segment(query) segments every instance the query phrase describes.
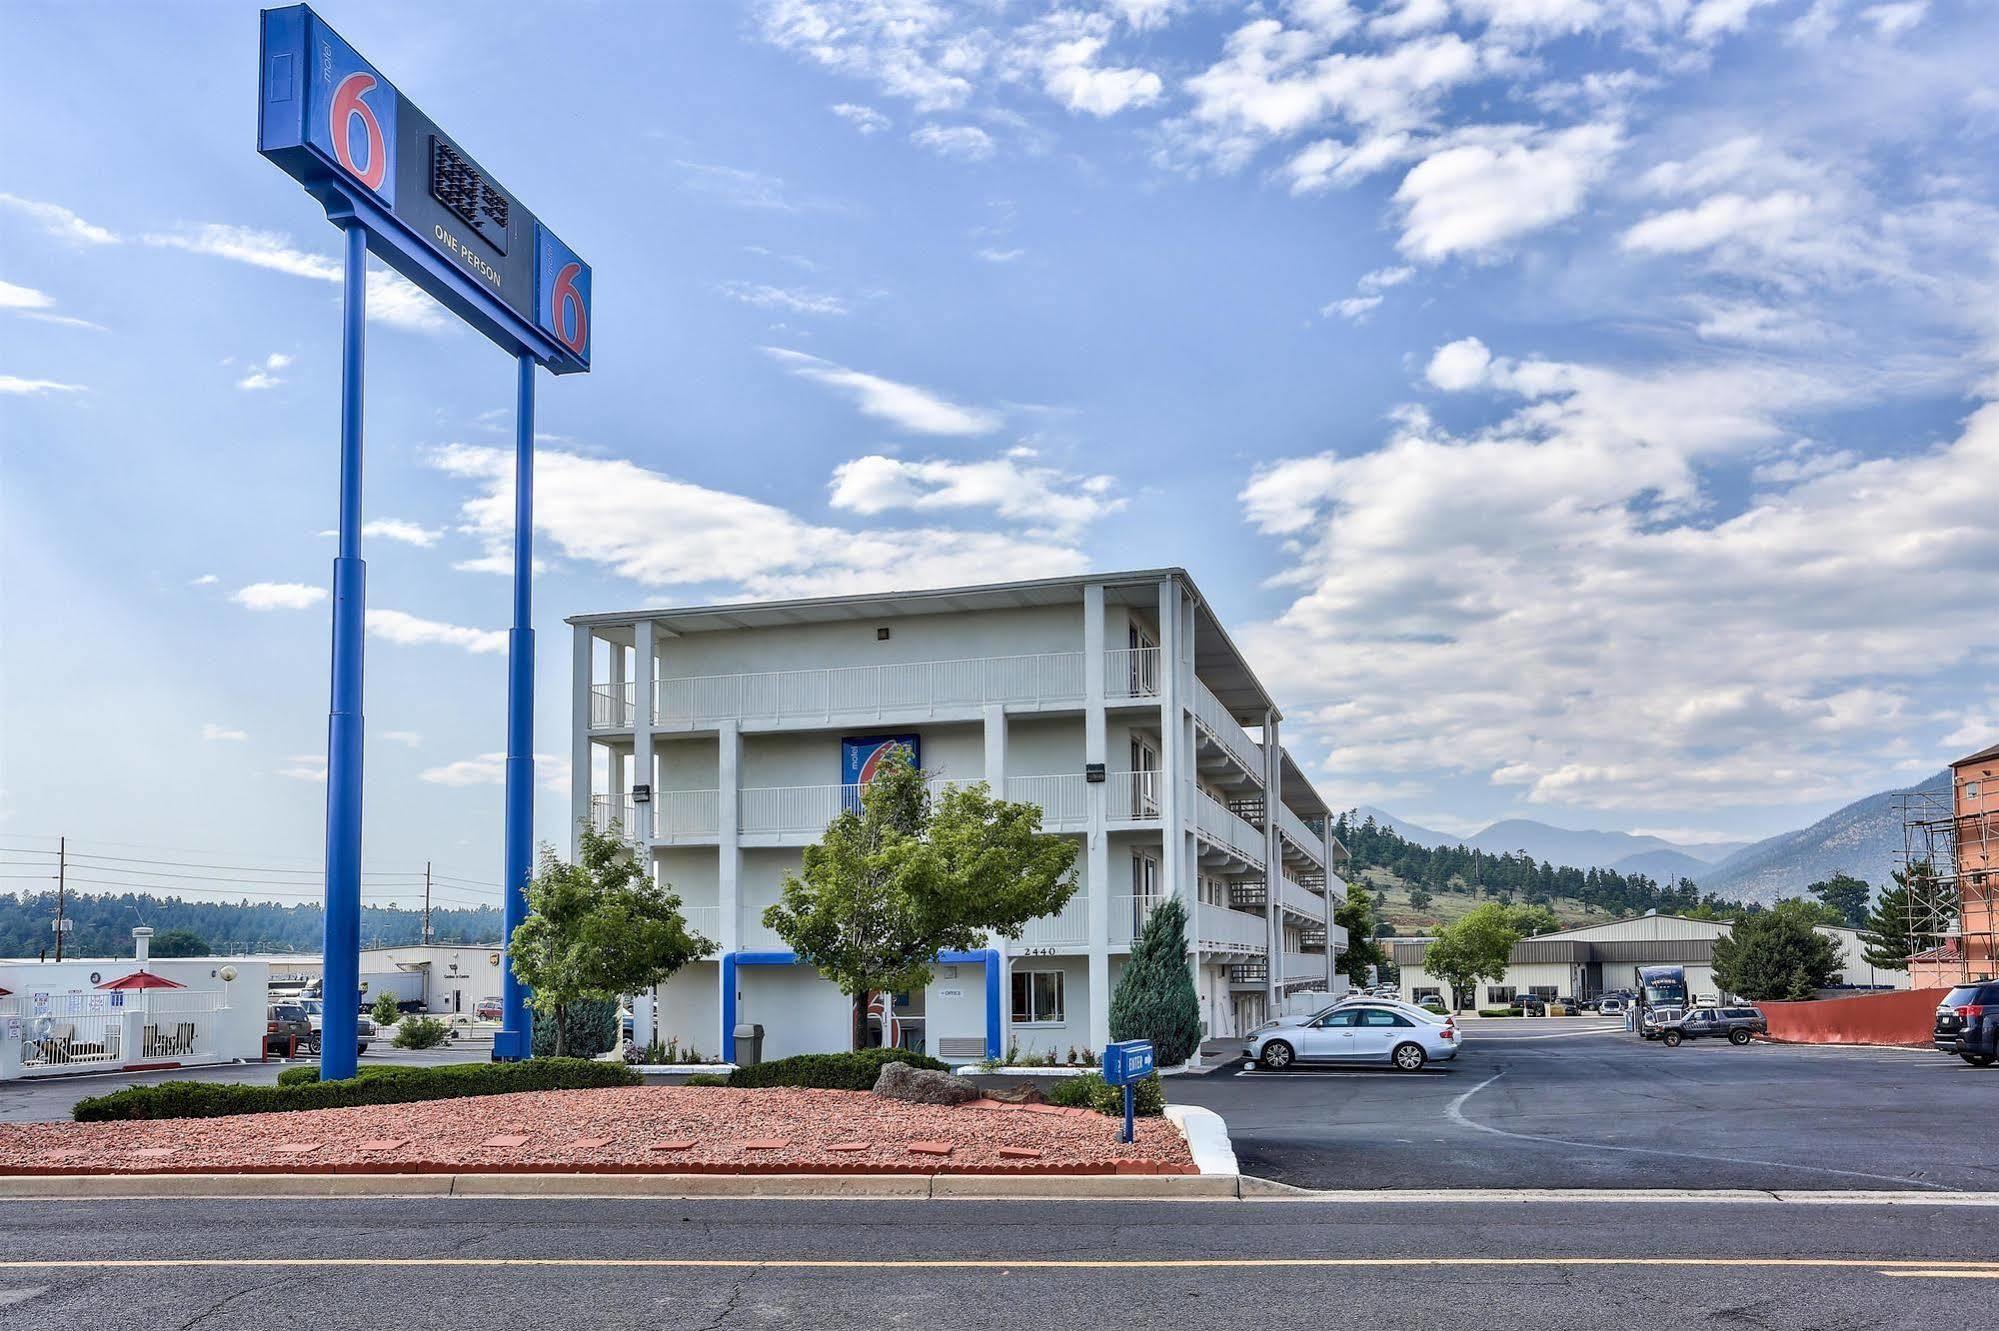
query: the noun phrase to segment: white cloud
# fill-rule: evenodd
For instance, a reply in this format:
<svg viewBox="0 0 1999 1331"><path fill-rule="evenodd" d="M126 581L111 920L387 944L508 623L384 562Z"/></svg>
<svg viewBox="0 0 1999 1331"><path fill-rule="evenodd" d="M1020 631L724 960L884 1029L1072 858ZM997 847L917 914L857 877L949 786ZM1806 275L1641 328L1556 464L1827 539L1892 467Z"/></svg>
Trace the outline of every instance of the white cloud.
<svg viewBox="0 0 1999 1331"><path fill-rule="evenodd" d="M688 483L621 459L591 458L550 449L536 456L537 531L563 559L594 565L652 588L718 586L727 594L760 598L989 582L996 568L1020 578L1061 575L1084 567L1084 555L1067 542L1006 533L929 528L855 530L811 524L773 505ZM512 456L508 450L451 444L432 459L443 472L474 482L480 493L462 507L467 525L502 556L512 533Z"/></svg>
<svg viewBox="0 0 1999 1331"><path fill-rule="evenodd" d="M211 223L180 232L146 234L144 243L210 256L299 277L333 283L342 281L343 262L327 254L300 249L287 234L232 225ZM458 323L422 291L395 272L371 265L366 277L366 302L368 319L411 331L442 332L456 327Z"/></svg>
<svg viewBox="0 0 1999 1331"><path fill-rule="evenodd" d="M260 612L283 609L292 610L308 608L325 599L328 594L326 588L293 582L262 582L248 585L233 593L230 600L247 609Z"/></svg>
<svg viewBox="0 0 1999 1331"><path fill-rule="evenodd" d="M1021 248L982 247L975 252L976 257L988 263L1003 264L1014 262L1025 255L1026 251Z"/></svg>
<svg viewBox="0 0 1999 1331"><path fill-rule="evenodd" d="M945 127L935 124L924 124L910 135L911 142L947 158L969 162L982 161L992 156L996 146L990 134L976 126L962 125Z"/></svg>
<svg viewBox="0 0 1999 1331"><path fill-rule="evenodd" d="M1456 255L1487 257L1525 235L1567 219L1579 211L1590 189L1603 177L1623 141L1620 127L1603 122L1549 132L1513 126L1466 132L1410 169L1394 196L1402 211L1401 251L1430 263Z"/></svg>
<svg viewBox="0 0 1999 1331"><path fill-rule="evenodd" d="M248 391L263 390L278 386L286 381L279 374L293 363L293 356L281 353L271 353L263 362L253 367L245 377L238 381L237 388Z"/></svg>
<svg viewBox="0 0 1999 1331"><path fill-rule="evenodd" d="M1896 2L1875 5L1861 11L1860 17L1873 25L1882 38L1891 40L1919 25L1927 14L1929 7L1928 0L1896 0Z"/></svg>
<svg viewBox="0 0 1999 1331"><path fill-rule="evenodd" d="M1357 294L1322 306L1319 313L1323 316L1335 314L1358 322L1383 303L1384 297L1379 293L1408 281L1416 271L1411 267L1403 265L1373 270L1363 275L1356 284Z"/></svg>
<svg viewBox="0 0 1999 1331"><path fill-rule="evenodd" d="M400 611L388 609L368 609L365 616L367 634L401 645L444 645L458 647L475 654L505 652L509 635L503 630L481 630L422 618Z"/></svg>
<svg viewBox="0 0 1999 1331"><path fill-rule="evenodd" d="M1707 42L1726 34L1737 33L1744 29L1755 10L1771 4L1775 0L1701 0L1700 4L1688 13L1685 30L1694 41Z"/></svg>
<svg viewBox="0 0 1999 1331"><path fill-rule="evenodd" d="M862 413L911 432L945 436L969 436L990 433L1000 427L1000 419L990 411L957 405L925 389L847 368L802 352L778 347L765 347L765 351L796 376L846 393Z"/></svg>
<svg viewBox="0 0 1999 1331"><path fill-rule="evenodd" d="M441 530L428 528L414 522L393 518L380 518L366 521L362 527L362 536L367 537L376 537L422 548L429 548L435 546L443 534Z"/></svg>
<svg viewBox="0 0 1999 1331"><path fill-rule="evenodd" d="M926 511L985 508L1037 530L1073 535L1093 521L1124 506L1124 501L1113 494L1114 479L1106 475L1080 476L1036 463L1032 451L1023 449L983 461L928 460L912 461L871 454L836 467L829 490L832 507L870 516L895 509Z"/></svg>
<svg viewBox="0 0 1999 1331"><path fill-rule="evenodd" d="M380 731L379 736L382 740L401 744L410 748L416 748L422 746L423 736L420 732L401 730Z"/></svg>
<svg viewBox="0 0 1999 1331"><path fill-rule="evenodd" d="M1783 417L1867 402L1880 386L1851 375L1825 380L1755 361L1699 361L1636 373L1583 364L1505 357L1468 338L1432 357L1429 378L1454 390L1483 389L1512 398L1492 425L1457 437L1410 409L1379 448L1292 459L1260 470L1242 494L1251 522L1283 544L1292 599L1280 616L1239 636L1269 685L1294 699L1286 729L1332 750L1330 788L1448 771L1519 789L1530 802L1588 808L1701 809L1736 800L1826 804L1877 787L1882 754L1903 740L1924 678L1999 651L1999 621L1984 615L1944 642L1933 631L1936 604L1974 604L1999 552L1999 535L1983 517L1999 508L1999 406L1980 407L1954 440L1871 458L1796 442ZM1725 509L1708 490L1713 473L1751 464L1763 491Z"/></svg>
<svg viewBox="0 0 1999 1331"><path fill-rule="evenodd" d="M426 769L419 773L419 779L429 783L451 787L504 786L506 753L498 751ZM570 761L564 756L537 752L534 756L535 771L543 788L566 792L569 787Z"/></svg>
<svg viewBox="0 0 1999 1331"><path fill-rule="evenodd" d="M0 205L29 217L40 223L47 234L76 244L105 245L118 243L119 237L110 230L87 221L71 210L60 205L23 198L0 191Z"/></svg>
<svg viewBox="0 0 1999 1331"><path fill-rule="evenodd" d="M1752 232L1794 235L1797 225L1811 213L1811 200L1797 193L1781 192L1759 199L1724 193L1712 196L1695 207L1671 210L1648 217L1625 232L1620 243L1628 250L1656 253L1685 253L1710 248L1724 241Z"/></svg>
<svg viewBox="0 0 1999 1331"><path fill-rule="evenodd" d="M1147 31L1166 26L1185 8L1187 0L1104 0L1104 8L1135 31Z"/></svg>
<svg viewBox="0 0 1999 1331"><path fill-rule="evenodd" d="M674 164L683 170L686 184L694 191L711 196L732 206L772 212L799 212L806 206L792 198L782 178L746 168L681 160Z"/></svg>
<svg viewBox="0 0 1999 1331"><path fill-rule="evenodd" d="M45 379L28 378L0 373L0 394L23 396L36 396L54 393L78 393L86 391L85 386Z"/></svg>
<svg viewBox="0 0 1999 1331"><path fill-rule="evenodd" d="M1160 99L1164 86L1159 74L1140 68L1100 64L1115 24L1109 16L1060 9L1027 28L1022 35L1022 46L1011 55L1016 68L1035 68L1045 93L1073 113L1086 113L1103 119L1129 109L1151 106Z"/></svg>
<svg viewBox="0 0 1999 1331"><path fill-rule="evenodd" d="M771 285L739 281L727 281L719 284L717 290L731 299L760 308L781 310L792 313L822 315L846 315L850 309L838 295L799 288L788 288Z"/></svg>
<svg viewBox="0 0 1999 1331"><path fill-rule="evenodd" d="M0 281L0 309L13 311L45 309L53 305L53 299L44 293L28 287Z"/></svg>
<svg viewBox="0 0 1999 1331"><path fill-rule="evenodd" d="M277 775L291 779L309 782L325 783L327 779L326 756L322 754L293 755L286 760L288 765L277 770Z"/></svg>
<svg viewBox="0 0 1999 1331"><path fill-rule="evenodd" d="M219 580L217 575L210 573L198 576L190 581L190 586L203 586L215 584Z"/></svg>
<svg viewBox="0 0 1999 1331"><path fill-rule="evenodd" d="M892 123L889 117L871 107L852 103L838 103L830 108L832 113L851 124L865 137L890 128Z"/></svg>
<svg viewBox="0 0 1999 1331"><path fill-rule="evenodd" d="M240 742L247 741L249 737L246 731L206 722L201 728L201 737L204 742Z"/></svg>

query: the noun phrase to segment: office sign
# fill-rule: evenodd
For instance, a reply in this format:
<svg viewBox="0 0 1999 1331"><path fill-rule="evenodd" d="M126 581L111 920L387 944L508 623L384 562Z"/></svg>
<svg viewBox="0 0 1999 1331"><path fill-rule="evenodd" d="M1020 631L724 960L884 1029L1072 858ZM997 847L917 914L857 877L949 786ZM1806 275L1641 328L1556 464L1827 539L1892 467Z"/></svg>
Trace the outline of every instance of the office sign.
<svg viewBox="0 0 1999 1331"><path fill-rule="evenodd" d="M299 5L262 12L259 149L330 208L350 206L368 231L370 251L511 352L525 351L557 374L589 370L592 277L589 266L460 145L308 7ZM520 114L531 114L538 102L528 101Z"/></svg>

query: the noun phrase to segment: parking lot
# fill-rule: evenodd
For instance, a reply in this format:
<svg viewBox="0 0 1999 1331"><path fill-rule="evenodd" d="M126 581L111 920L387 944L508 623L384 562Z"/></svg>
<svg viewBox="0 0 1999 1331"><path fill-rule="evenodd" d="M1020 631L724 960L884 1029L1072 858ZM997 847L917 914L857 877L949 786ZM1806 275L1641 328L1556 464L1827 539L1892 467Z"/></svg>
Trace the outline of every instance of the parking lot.
<svg viewBox="0 0 1999 1331"><path fill-rule="evenodd" d="M1981 1070L1928 1050L1692 1042L1673 1050L1582 1018L1468 1022L1464 1051L1456 1060L1412 1074L1369 1068L1316 1068L1274 1074L1239 1066L1206 1076L1175 1078L1169 1098L1212 1108L1226 1117L1244 1172L1309 1188L1999 1189L1991 1125L1999 1108L1999 1069Z"/></svg>

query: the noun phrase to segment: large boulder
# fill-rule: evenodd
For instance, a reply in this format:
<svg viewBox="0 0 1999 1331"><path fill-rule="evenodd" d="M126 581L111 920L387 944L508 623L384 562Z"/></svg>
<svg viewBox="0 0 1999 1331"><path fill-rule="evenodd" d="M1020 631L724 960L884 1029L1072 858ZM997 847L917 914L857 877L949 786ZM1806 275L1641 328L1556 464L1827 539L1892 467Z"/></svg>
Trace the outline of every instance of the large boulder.
<svg viewBox="0 0 1999 1331"><path fill-rule="evenodd" d="M915 1068L905 1063L892 1062L883 1066L873 1087L874 1094L888 1098L917 1103L947 1105L963 1104L981 1097L980 1089L969 1079L946 1072Z"/></svg>

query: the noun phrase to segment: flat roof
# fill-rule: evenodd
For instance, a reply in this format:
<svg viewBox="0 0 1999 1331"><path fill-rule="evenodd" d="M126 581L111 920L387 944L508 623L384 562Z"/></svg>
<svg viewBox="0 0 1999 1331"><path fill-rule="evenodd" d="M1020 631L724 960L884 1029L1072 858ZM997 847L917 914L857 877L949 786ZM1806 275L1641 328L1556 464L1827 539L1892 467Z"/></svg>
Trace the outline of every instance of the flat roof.
<svg viewBox="0 0 1999 1331"><path fill-rule="evenodd" d="M1195 601L1196 672L1240 723L1260 726L1264 710L1281 713L1186 570L1175 566L931 589L915 589L825 597L744 602L580 614L564 620L572 626L618 628L645 619L675 635L846 621L1040 607L1080 603L1084 586L1103 585L1110 604L1157 604L1149 595L1132 595L1134 589L1150 588L1169 578L1182 582Z"/></svg>

